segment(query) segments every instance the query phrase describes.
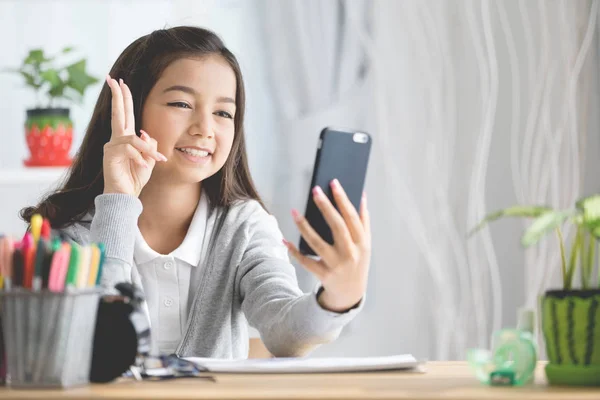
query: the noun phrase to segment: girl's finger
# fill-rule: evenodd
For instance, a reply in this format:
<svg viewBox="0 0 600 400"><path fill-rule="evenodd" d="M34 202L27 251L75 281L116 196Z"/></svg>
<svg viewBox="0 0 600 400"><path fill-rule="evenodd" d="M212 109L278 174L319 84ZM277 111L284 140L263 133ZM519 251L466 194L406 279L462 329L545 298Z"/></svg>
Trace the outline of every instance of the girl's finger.
<svg viewBox="0 0 600 400"><path fill-rule="evenodd" d="M349 199L345 191L337 179L335 179L330 183L335 201L355 243L359 243L363 240L364 232L364 228L358 213L354 206Z"/></svg>
<svg viewBox="0 0 600 400"><path fill-rule="evenodd" d="M151 138L144 130L140 130L140 136L139 136L142 140L150 145L151 145Z"/></svg>
<svg viewBox="0 0 600 400"><path fill-rule="evenodd" d="M124 108L124 130L130 130L135 131L135 122L133 100L132 95L128 85L124 83L122 79L120 79L120 87L122 92Z"/></svg>
<svg viewBox="0 0 600 400"><path fill-rule="evenodd" d="M157 151L157 141L149 136L145 131L141 130L140 131L142 140L143 140L148 143L152 151L156 152L158 154L162 154L158 152ZM154 167L156 160L153 158L149 156L144 156L144 154L142 154L147 163L152 167ZM166 161L166 156L165 159Z"/></svg>
<svg viewBox="0 0 600 400"><path fill-rule="evenodd" d="M302 254L293 244L289 242L284 239L283 243L287 248L293 257L297 259L300 264L310 272L314 274L320 281L327 271L327 267L320 261L315 260Z"/></svg>
<svg viewBox="0 0 600 400"><path fill-rule="evenodd" d="M107 76L107 83L111 90L112 98L111 105L112 103L111 116L111 131L112 129L111 137L118 137L126 135L125 129L124 118L124 113L122 93L120 88L117 82L108 75Z"/></svg>
<svg viewBox="0 0 600 400"><path fill-rule="evenodd" d="M150 145L150 146L152 150L157 152L158 154L157 147L158 149L157 141L153 138L149 136L149 135L146 131L142 130L140 130L141 136L140 134L140 138Z"/></svg>
<svg viewBox="0 0 600 400"><path fill-rule="evenodd" d="M367 197L366 192L363 192L360 209L360 217L365 233L366 238L370 243L371 239L371 235L370 216L367 205Z"/></svg>
<svg viewBox="0 0 600 400"><path fill-rule="evenodd" d="M112 146L116 146L124 144L128 144L134 147L140 152L144 153L144 156L149 156L158 161L167 161L167 158L162 154L155 150L152 145L151 140L147 133L143 132L142 134L143 138L135 135L129 135L112 140L108 143Z"/></svg>
<svg viewBox="0 0 600 400"><path fill-rule="evenodd" d="M292 213L293 218L302 236L309 246L313 249L315 253L327 262L327 260L331 260L331 257L334 252L332 246L325 242L315 230L311 226L305 218L294 209Z"/></svg>
<svg viewBox="0 0 600 400"><path fill-rule="evenodd" d="M331 229L334 241L334 245L343 248L347 248L352 241L350 234L346 225L345 221L319 186L316 186L312 192L315 204L322 214L325 220Z"/></svg>
<svg viewBox="0 0 600 400"><path fill-rule="evenodd" d="M139 165L145 168L149 168L150 167L148 163L144 160L144 158L140 152L134 147L130 144L126 144L128 145L125 145L125 149L126 153L130 159L131 159Z"/></svg>

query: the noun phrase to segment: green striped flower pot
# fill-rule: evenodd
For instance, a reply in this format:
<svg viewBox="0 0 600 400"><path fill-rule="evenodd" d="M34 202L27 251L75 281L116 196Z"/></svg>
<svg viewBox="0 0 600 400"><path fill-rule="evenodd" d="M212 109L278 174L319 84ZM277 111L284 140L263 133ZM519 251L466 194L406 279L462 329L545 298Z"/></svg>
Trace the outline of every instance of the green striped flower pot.
<svg viewBox="0 0 600 400"><path fill-rule="evenodd" d="M593 290L548 290L542 300L542 326L549 362L545 368L547 379L551 384L562 385L600 386L600 289Z"/></svg>
<svg viewBox="0 0 600 400"><path fill-rule="evenodd" d="M47 108L43 109L33 109L27 110L27 119L25 125L26 140L30 153L30 158L23 163L27 166L70 166L72 161L69 155L73 138L72 122L69 116L69 109L65 108Z"/></svg>

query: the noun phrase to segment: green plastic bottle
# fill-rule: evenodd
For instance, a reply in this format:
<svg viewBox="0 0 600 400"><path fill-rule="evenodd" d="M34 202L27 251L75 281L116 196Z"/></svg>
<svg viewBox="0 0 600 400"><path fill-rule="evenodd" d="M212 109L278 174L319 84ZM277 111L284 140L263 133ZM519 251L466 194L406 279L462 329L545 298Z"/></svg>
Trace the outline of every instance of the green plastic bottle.
<svg viewBox="0 0 600 400"><path fill-rule="evenodd" d="M535 318L533 310L520 310L518 329L504 329L493 333L491 351L480 349L473 349L469 350L467 358L478 379L485 384L503 386L521 386L533 381L537 359L538 350L534 335Z"/></svg>

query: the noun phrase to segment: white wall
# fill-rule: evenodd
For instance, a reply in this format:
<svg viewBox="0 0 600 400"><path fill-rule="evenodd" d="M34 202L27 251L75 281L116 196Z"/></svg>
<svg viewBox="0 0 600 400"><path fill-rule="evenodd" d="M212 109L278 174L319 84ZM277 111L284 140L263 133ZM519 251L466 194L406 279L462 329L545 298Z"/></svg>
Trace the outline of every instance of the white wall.
<svg viewBox="0 0 600 400"><path fill-rule="evenodd" d="M3 39L0 48L0 68L18 67L31 48L42 48L50 54L68 45L76 47L75 57L87 57L89 74L100 78L101 82L88 88L83 104L72 106L71 111L75 131L72 151L73 155L80 144L105 75L122 50L133 40L156 29L185 24L204 26L217 32L238 58L246 81L247 93L247 114L246 127L250 166L260 191L269 204L274 193L274 186L270 177L277 154L270 149L277 147L273 131L272 105L267 89L267 80L259 41L257 20L254 16L256 9L247 1L225 1L111 0L53 0L8 0L0 2L0 35ZM17 217L17 211L24 206L32 204L50 185L44 181L48 174L43 177L29 176L29 184L16 183L16 175L23 176L22 162L29 156L24 136L25 109L34 107L35 99L32 91L24 86L19 75L0 73L0 117L3 127L0 131L0 231L21 232L24 226Z"/></svg>

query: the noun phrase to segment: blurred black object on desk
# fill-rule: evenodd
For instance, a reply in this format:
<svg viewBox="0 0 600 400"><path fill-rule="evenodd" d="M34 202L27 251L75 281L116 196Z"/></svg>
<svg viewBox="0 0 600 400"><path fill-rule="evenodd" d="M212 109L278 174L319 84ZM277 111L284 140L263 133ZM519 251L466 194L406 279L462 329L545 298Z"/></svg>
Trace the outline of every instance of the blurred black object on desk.
<svg viewBox="0 0 600 400"><path fill-rule="evenodd" d="M144 300L141 291L131 283L119 283L115 287L120 294L104 296L99 303L93 346L92 363L90 374L90 382L99 383L109 382L121 376L130 369L130 367L137 364L150 353L150 328L149 323L141 307Z"/></svg>

